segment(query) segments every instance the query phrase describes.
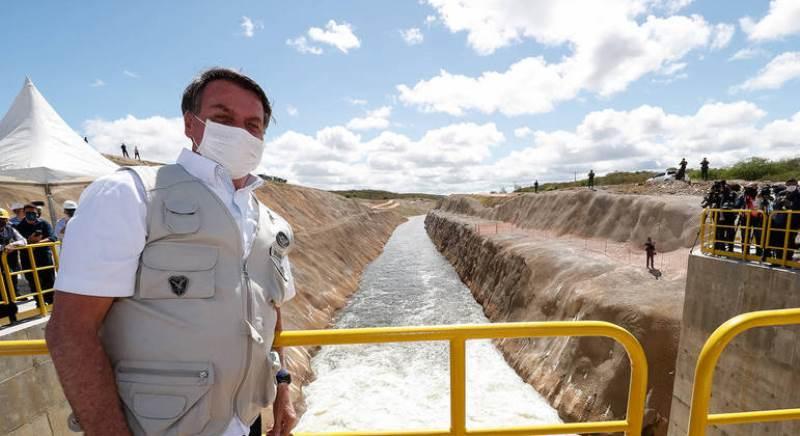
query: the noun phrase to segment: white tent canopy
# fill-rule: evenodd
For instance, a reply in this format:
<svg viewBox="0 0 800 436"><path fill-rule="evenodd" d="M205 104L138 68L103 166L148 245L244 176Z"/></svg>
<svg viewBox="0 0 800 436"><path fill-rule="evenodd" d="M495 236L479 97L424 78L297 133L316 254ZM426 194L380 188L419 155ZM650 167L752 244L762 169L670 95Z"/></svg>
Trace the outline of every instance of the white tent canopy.
<svg viewBox="0 0 800 436"><path fill-rule="evenodd" d="M0 122L0 178L39 184L50 184L69 181L93 179L111 173L119 167L103 156L88 144L73 130L66 123L46 100L30 80L26 78L25 83L6 114Z"/></svg>

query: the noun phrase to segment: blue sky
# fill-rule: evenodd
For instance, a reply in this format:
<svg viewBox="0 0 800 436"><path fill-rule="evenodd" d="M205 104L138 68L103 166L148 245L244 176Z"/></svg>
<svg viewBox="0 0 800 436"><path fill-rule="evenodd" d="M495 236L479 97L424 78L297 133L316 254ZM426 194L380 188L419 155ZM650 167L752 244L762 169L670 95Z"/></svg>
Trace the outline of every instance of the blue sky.
<svg viewBox="0 0 800 436"><path fill-rule="evenodd" d="M749 156L782 157L796 155L800 126L796 96L800 94L800 2L789 0L758 1L664 0L494 0L462 3L455 0L422 1L164 2L17 2L5 6L0 21L0 111L7 109L27 75L69 124L103 152L116 152L120 141L139 144L145 157L169 161L186 142L179 127L179 97L189 79L203 69L217 64L243 70L262 84L273 101L276 123L269 129L263 170L298 183L324 188L374 187L405 191L456 192L497 189L502 186L568 178L575 172L650 169L672 166L685 155L692 163L707 155L713 164L729 164ZM307 52L298 50L303 36Z"/></svg>

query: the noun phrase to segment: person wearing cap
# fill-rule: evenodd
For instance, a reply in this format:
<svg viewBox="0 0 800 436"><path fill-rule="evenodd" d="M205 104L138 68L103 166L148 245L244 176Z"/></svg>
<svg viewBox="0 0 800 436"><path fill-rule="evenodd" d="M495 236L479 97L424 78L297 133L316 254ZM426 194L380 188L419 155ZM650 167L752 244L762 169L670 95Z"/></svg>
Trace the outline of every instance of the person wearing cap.
<svg viewBox="0 0 800 436"><path fill-rule="evenodd" d="M70 200L66 200L63 205L63 209L64 217L60 218L57 222L54 230L56 235L59 239L63 241L67 225L69 221L73 216L77 208L77 202Z"/></svg>
<svg viewBox="0 0 800 436"><path fill-rule="evenodd" d="M9 223L13 226L15 226L25 218L23 207L25 206L21 202L16 202L11 205L10 209L13 215L9 220Z"/></svg>
<svg viewBox="0 0 800 436"><path fill-rule="evenodd" d="M7 257L7 262L11 271L16 271L20 270L19 261L19 257L15 250L26 245L26 240L22 236L10 223L10 216L7 210L0 208L0 252L4 253ZM15 291L17 286L17 281L18 275L13 275L11 278ZM0 271L2 271L2 263L0 263ZM5 278L5 274L3 271L3 278Z"/></svg>
<svg viewBox="0 0 800 436"><path fill-rule="evenodd" d="M51 224L38 216L37 210L37 206L33 204L24 205L25 219L15 227L22 237L26 239L29 244L33 244L58 241L58 238L54 235ZM53 257L50 247L38 247L33 249L34 259L37 267L48 266L53 265ZM55 279L55 274L53 269L37 271L40 284L42 291L52 289ZM20 255L21 265L23 269L30 269L32 265L27 252L22 252ZM53 302L54 296L54 292L44 294L44 301L49 304ZM34 279L34 273L25 273L26 279L33 289Z"/></svg>

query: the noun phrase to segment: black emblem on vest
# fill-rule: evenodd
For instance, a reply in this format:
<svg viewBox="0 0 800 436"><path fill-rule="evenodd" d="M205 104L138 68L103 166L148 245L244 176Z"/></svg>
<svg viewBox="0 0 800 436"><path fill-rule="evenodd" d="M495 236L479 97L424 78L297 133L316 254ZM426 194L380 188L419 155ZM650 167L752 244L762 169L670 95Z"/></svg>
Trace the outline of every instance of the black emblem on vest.
<svg viewBox="0 0 800 436"><path fill-rule="evenodd" d="M285 249L286 248L290 245L290 240L286 233L285 232L281 231L277 233L276 237L276 241L280 247Z"/></svg>
<svg viewBox="0 0 800 436"><path fill-rule="evenodd" d="M186 291L188 283L188 277L181 275L179 276L171 276L168 280L171 287L172 292L179 297L183 295Z"/></svg>

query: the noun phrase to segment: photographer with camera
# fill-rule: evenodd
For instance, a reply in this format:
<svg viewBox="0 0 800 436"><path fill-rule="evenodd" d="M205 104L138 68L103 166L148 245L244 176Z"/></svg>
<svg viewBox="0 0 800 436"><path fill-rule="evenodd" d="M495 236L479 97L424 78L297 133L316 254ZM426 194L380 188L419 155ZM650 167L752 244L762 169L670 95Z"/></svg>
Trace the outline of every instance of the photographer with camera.
<svg viewBox="0 0 800 436"><path fill-rule="evenodd" d="M769 245L773 247L783 247L786 243L786 248L785 253L783 248L773 248L771 253L772 257L783 260L791 261L797 248L796 240L800 226L800 214L796 213L792 214L786 213L800 211L800 192L798 192L798 183L796 179L791 179L786 182L785 187L775 187L775 201L770 226L769 241Z"/></svg>

